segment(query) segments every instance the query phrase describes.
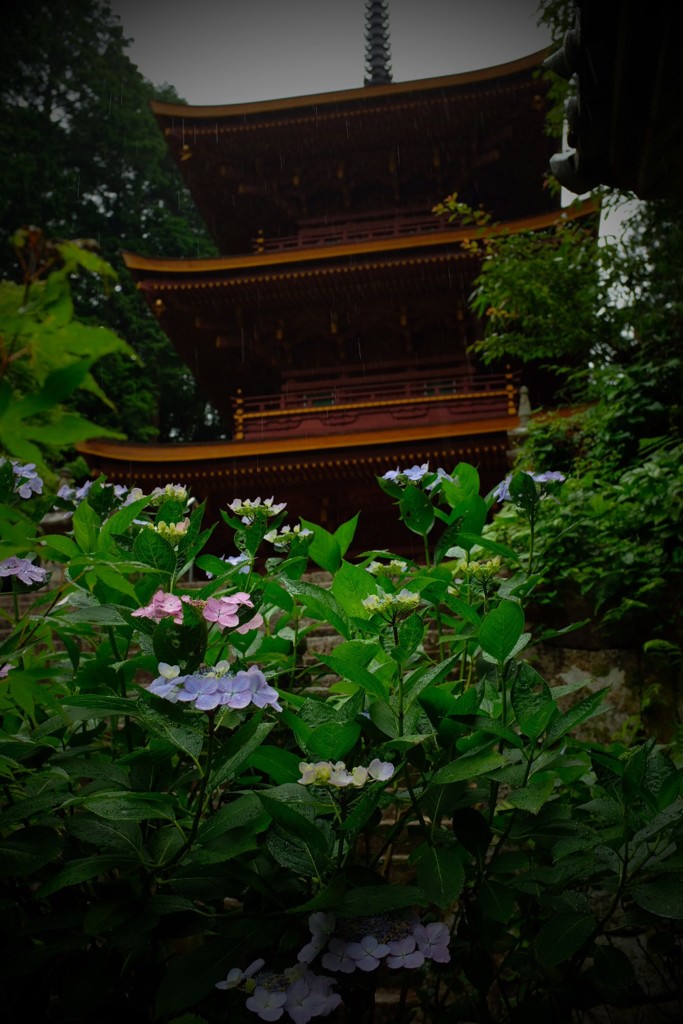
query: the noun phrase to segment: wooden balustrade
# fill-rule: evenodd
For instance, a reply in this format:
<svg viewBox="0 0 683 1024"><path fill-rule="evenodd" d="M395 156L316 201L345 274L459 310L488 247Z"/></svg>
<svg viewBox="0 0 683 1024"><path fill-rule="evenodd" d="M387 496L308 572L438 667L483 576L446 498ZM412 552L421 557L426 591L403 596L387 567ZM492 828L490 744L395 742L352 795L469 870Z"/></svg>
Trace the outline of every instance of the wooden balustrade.
<svg viewBox="0 0 683 1024"><path fill-rule="evenodd" d="M401 215L391 218L373 213L350 215L339 222L328 222L323 219L301 221L296 235L266 238L261 233L253 242L253 252L258 253L292 250L407 236L452 229L446 218L438 218L429 211L420 210L413 214L402 211Z"/></svg>
<svg viewBox="0 0 683 1024"><path fill-rule="evenodd" d="M412 375L410 379L362 381L319 380L298 383L276 394L244 397L240 392L233 400L234 438L247 440L294 436L326 436L331 434L383 429L416 423L427 425L516 416L517 375L510 372L503 374L432 375L428 376Z"/></svg>

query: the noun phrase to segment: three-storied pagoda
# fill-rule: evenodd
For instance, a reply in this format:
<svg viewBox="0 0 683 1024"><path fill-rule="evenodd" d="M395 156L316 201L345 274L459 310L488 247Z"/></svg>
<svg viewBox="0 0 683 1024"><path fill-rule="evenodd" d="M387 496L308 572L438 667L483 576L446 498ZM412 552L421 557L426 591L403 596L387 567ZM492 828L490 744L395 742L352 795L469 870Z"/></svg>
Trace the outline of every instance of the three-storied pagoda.
<svg viewBox="0 0 683 1024"><path fill-rule="evenodd" d="M479 328L466 303L478 266L462 243L467 233L432 214L433 206L453 191L473 206L482 205L510 230L551 224L559 205L543 184L554 143L544 133L545 87L536 75L543 53L475 72L402 83L391 82L385 1L366 4L367 77L361 89L217 107L153 104L154 116L222 256L208 259L147 258L126 252L125 261L148 305L230 428L230 441L196 444L150 445L91 443L82 447L91 465L113 481L150 486L171 480L186 483L215 509L236 497L274 496L288 502L292 513L333 528L362 509L357 549L405 545L406 538L374 477L392 469L426 463L451 469L461 459L477 465L486 483L494 484L506 472L507 431L517 425L517 375L509 366L485 371L468 352Z"/></svg>

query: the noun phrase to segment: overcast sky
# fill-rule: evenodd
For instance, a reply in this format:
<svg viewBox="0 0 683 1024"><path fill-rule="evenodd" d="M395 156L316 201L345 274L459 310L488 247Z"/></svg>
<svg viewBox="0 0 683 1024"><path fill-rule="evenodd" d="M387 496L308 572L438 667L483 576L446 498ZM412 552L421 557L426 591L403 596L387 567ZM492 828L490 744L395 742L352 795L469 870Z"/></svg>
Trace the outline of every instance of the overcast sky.
<svg viewBox="0 0 683 1024"><path fill-rule="evenodd" d="M182 98L195 105L213 105L277 98L363 86L364 70L364 0L111 0L111 8L120 18L125 35L134 41L127 52L144 76L156 85L171 83ZM542 49L550 41L547 29L537 27L537 0L389 0L391 61L394 82L468 71L510 61Z"/></svg>

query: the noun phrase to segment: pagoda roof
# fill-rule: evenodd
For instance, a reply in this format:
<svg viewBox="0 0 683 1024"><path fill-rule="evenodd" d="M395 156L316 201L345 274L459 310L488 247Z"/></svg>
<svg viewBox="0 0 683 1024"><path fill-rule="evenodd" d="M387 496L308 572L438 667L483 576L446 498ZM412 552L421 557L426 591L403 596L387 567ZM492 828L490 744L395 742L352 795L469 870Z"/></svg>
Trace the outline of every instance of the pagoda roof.
<svg viewBox="0 0 683 1024"><path fill-rule="evenodd" d="M242 318L278 317L285 313L325 308L330 311L379 299L392 303L398 295L440 296L455 286L455 267L469 268L468 281L473 276L478 259L463 248L464 232L449 232L439 235L361 245L335 246L256 256L190 260L150 260L125 254L126 262L147 302L182 359L192 368L198 383L224 418L228 418L231 399L238 386L251 395L272 391L272 374L278 372L282 357L271 341L250 339L247 359L243 358Z"/></svg>
<svg viewBox="0 0 683 1024"><path fill-rule="evenodd" d="M353 105L365 105L369 99L399 100L407 94L426 93L445 89L481 93L484 87L508 77L535 70L549 53L549 47L513 61L467 72L342 90L266 100L244 102L235 104L197 105L151 101L151 108L162 128L169 127L175 132L177 118L213 122L217 119L246 119L252 115L275 114L306 108L315 111L322 107L348 104Z"/></svg>
<svg viewBox="0 0 683 1024"><path fill-rule="evenodd" d="M420 235L368 241L340 245L316 246L291 250L197 258L149 257L123 250L125 265L143 290L155 281L163 287L163 279L167 279L169 284L178 283L182 277L187 285L192 281L198 285L209 275L262 272L264 280L270 280L274 273L304 265L321 268L328 264L341 259L366 255L379 257L408 250L438 250L455 244L459 248L469 240L499 234L510 234L547 229L562 220L574 220L598 211L599 205L594 199L590 198L561 209L480 228L471 226L448 230L433 230Z"/></svg>
<svg viewBox="0 0 683 1024"><path fill-rule="evenodd" d="M204 463L215 464L214 469L223 463L228 470L235 459L249 466L254 459L261 465L263 458L279 460L283 457L304 458L322 452L356 451L365 448L422 443L434 443L445 438L466 437L503 433L518 425L518 418L507 416L472 422L454 422L445 429L443 424L413 426L377 431L370 431L312 437L291 437L266 441L221 441L157 444L151 443L132 443L102 440L91 440L78 444L78 452L108 461L141 467L158 464L204 468Z"/></svg>
<svg viewBox="0 0 683 1024"><path fill-rule="evenodd" d="M465 302L480 259L465 246L466 241L481 235L481 229L461 228L413 236L289 251L195 259L149 258L126 252L124 260L145 299L182 359L191 367L201 387L224 418L228 419L231 399L239 386L249 395L271 392L273 375L278 372L282 356L270 338L251 339L246 359L241 325L243 317L275 318L289 311L321 309L332 311L379 300L390 304L416 296L421 302ZM512 233L547 228L560 219L573 219L597 211L597 205L590 200L563 210L494 226L484 231Z"/></svg>
<svg viewBox="0 0 683 1024"><path fill-rule="evenodd" d="M213 106L195 106L154 102L151 106L174 160L220 253L248 252L260 229L269 237L291 234L303 217L339 216L351 209L419 204L427 210L451 191L475 206L480 201L499 218L509 219L521 212L538 213L548 209L550 199L539 186L553 145L543 131L546 85L536 74L546 50L503 64L467 73L279 99Z"/></svg>
<svg viewBox="0 0 683 1024"><path fill-rule="evenodd" d="M469 423L359 433L317 438L296 438L267 442L212 442L164 445L115 443L94 440L77 444L78 451L84 455L94 476L102 472L110 482L149 489L172 481L186 485L199 500L207 500L214 516L233 498L276 493L278 501L286 501L293 513L322 524L328 501L334 523L344 522L363 509L355 546L359 552L376 546L399 551L407 536L398 517L391 517L374 478L390 469L422 463L451 467L464 460L477 466L490 487L502 477L507 467L508 431L518 425L518 418L511 416Z"/></svg>

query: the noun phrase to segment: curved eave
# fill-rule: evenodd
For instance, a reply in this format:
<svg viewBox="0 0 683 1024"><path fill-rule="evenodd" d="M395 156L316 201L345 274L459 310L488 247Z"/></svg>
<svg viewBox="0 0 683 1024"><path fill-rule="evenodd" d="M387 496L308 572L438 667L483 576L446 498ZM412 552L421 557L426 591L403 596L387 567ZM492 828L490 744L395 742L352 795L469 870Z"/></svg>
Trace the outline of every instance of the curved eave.
<svg viewBox="0 0 683 1024"><path fill-rule="evenodd" d="M352 256L391 253L408 250L442 248L449 245L460 245L468 240L503 234L546 229L562 220L574 220L598 211L600 205L592 198L562 210L508 222L485 229L440 230L424 234L350 244L323 246L260 254L192 259L146 257L127 251L122 254L127 268L139 278L149 274L197 274L249 270L265 271L295 264L331 261Z"/></svg>
<svg viewBox="0 0 683 1024"><path fill-rule="evenodd" d="M189 464L199 462L262 458L266 456L376 446L499 433L508 431L518 426L518 417L507 416L483 420L431 425L418 428L405 427L381 431L348 433L318 437L282 439L264 442L248 441L237 442L231 441L157 445L153 444L130 444L95 440L79 443L76 447L81 454L133 465L164 464Z"/></svg>
<svg viewBox="0 0 683 1024"><path fill-rule="evenodd" d="M171 104L158 101L151 101L151 109L159 120L177 118L208 119L241 117L300 108L325 106L329 104L350 103L368 98L400 96L405 93L423 92L437 89L466 87L506 77L537 68L551 50L547 48L513 61L481 69L457 74L375 86L365 86L358 88L277 99L236 104L212 105L197 105Z"/></svg>

